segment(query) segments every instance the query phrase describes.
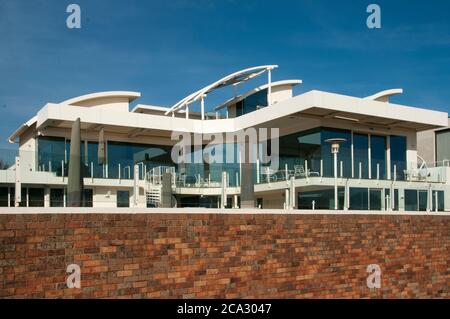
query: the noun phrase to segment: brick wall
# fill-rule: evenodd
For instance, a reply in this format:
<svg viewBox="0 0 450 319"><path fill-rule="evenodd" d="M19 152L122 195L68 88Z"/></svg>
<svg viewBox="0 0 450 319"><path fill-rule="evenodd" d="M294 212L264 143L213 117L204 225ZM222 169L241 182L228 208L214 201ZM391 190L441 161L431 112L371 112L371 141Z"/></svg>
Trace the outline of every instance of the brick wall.
<svg viewBox="0 0 450 319"><path fill-rule="evenodd" d="M28 214L4 215L0 217L0 297L42 297L87 298L96 297L201 298L205 297L234 298L298 298L373 297L377 298L406 297L449 297L450 268L449 261L450 235L450 216L358 215L330 215L174 214ZM81 267L81 289L67 289L66 284L66 266L73 263ZM366 285L368 264L379 264L382 272L380 289L369 289Z"/></svg>

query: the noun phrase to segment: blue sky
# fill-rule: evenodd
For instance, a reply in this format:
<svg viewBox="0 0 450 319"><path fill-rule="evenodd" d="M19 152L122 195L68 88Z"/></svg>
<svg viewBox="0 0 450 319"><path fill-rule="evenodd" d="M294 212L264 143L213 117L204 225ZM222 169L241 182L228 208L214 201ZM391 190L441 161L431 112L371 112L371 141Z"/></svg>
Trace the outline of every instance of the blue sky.
<svg viewBox="0 0 450 319"><path fill-rule="evenodd" d="M237 0L163 0L159 1L137 0L47 0L0 0L0 109L3 115L0 119L0 148L14 148L5 141L10 133L36 113L46 102L59 102L72 97L97 91L124 90L138 91L142 93L139 103L169 106L193 91L227 74L243 68L264 64L279 64L273 76L274 80L297 78L304 81L297 92L316 89L358 96L366 96L383 89L402 87L405 93L392 99L397 103L423 107L450 112L450 1L442 0L417 1L405 0L376 1L346 0L337 1ZM82 13L82 29L72 31L66 27L66 6L71 3L80 4ZM366 25L366 6L374 2L381 6L382 29L368 29Z"/></svg>

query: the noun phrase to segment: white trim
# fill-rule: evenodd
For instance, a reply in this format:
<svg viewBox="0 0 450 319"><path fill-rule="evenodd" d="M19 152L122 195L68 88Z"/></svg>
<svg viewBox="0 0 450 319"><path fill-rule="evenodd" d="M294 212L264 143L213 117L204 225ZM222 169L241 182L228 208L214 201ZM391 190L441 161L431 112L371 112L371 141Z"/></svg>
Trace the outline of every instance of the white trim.
<svg viewBox="0 0 450 319"><path fill-rule="evenodd" d="M445 216L450 217L450 213L448 212L404 211L395 211L391 212L385 211L360 211L350 210L346 211L342 210L316 210L312 211L304 210L291 210L287 211L282 209L219 209L197 208L118 208L116 207L106 208L84 207L86 208L52 207L18 207L14 208L0 207L0 215L28 214L37 214L41 213L60 214L150 214L198 214L231 215L235 214L244 215L270 215L272 214L281 215L365 215L384 216L388 215L397 216L403 215L418 216Z"/></svg>

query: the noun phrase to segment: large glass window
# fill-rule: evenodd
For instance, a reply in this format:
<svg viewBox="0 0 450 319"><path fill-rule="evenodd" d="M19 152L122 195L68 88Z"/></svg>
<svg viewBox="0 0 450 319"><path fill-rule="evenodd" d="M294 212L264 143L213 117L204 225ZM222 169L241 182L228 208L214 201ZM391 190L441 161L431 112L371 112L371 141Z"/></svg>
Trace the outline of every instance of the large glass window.
<svg viewBox="0 0 450 319"><path fill-rule="evenodd" d="M320 129L316 129L309 131L301 132L281 137L279 144L279 156L280 170L284 170L286 164L288 165L288 169L293 170L296 165L303 166L305 169L305 161L308 161L308 170L319 173L320 171L321 149L321 133Z"/></svg>
<svg viewBox="0 0 450 319"><path fill-rule="evenodd" d="M38 171L42 171L55 172L57 176L62 176L62 166L67 164L68 162L70 147L69 143L63 138L43 137L38 137ZM65 171L68 169L65 167Z"/></svg>
<svg viewBox="0 0 450 319"><path fill-rule="evenodd" d="M406 137L402 136L390 136L390 145L391 167L391 178L394 179L394 164L395 166L396 180L404 180L404 171L406 168L406 158L407 146Z"/></svg>
<svg viewBox="0 0 450 319"><path fill-rule="evenodd" d="M29 188L28 191L28 206L31 207L44 207L44 189L42 188Z"/></svg>
<svg viewBox="0 0 450 319"><path fill-rule="evenodd" d="M8 205L8 198L9 188L7 187L0 187L0 207L7 207Z"/></svg>
<svg viewBox="0 0 450 319"><path fill-rule="evenodd" d="M439 162L445 161L449 161L450 159L450 130L443 130L445 131L436 132L436 160Z"/></svg>
<svg viewBox="0 0 450 319"><path fill-rule="evenodd" d="M324 141L333 138L343 138L347 141L340 145L338 156L338 170L337 175L340 177L341 167L342 166L343 177L351 177L351 167L352 163L351 158L351 133L350 131L327 128L323 128L322 131L321 138L322 150L321 150L323 162L324 171L324 175L329 177L334 176L334 162L333 155L331 152L331 145Z"/></svg>
<svg viewBox="0 0 450 319"><path fill-rule="evenodd" d="M321 209L325 210L334 209L334 188L328 188L330 189L316 190L318 191L300 192L298 194L298 209ZM343 209L344 205L344 198L345 188L339 186L338 191L338 209Z"/></svg>
<svg viewBox="0 0 450 319"><path fill-rule="evenodd" d="M440 211L444 211L444 191L432 191L432 210L435 211L437 205L437 210Z"/></svg>
<svg viewBox="0 0 450 319"><path fill-rule="evenodd" d="M350 188L350 209L353 210L368 210L369 208L368 188Z"/></svg>
<svg viewBox="0 0 450 319"><path fill-rule="evenodd" d="M377 176L377 171L379 171L379 179L386 179L386 137L383 136L371 135L370 143L371 151L371 178L376 180Z"/></svg>
<svg viewBox="0 0 450 319"><path fill-rule="evenodd" d="M50 189L50 207L64 207L64 189L60 188L62 189Z"/></svg>
<svg viewBox="0 0 450 319"><path fill-rule="evenodd" d="M370 205L369 209L372 210L381 210L382 206L382 197L381 195L382 193L380 189L370 189L369 192Z"/></svg>
<svg viewBox="0 0 450 319"><path fill-rule="evenodd" d="M267 98L267 93L268 95L267 89L265 89L260 91L249 96L236 104L236 116L238 116L246 114L250 112L252 112L258 109L258 108L265 107L268 105Z"/></svg>
<svg viewBox="0 0 450 319"><path fill-rule="evenodd" d="M359 178L360 177L367 180L369 176L368 171L368 148L369 144L368 135L364 134L359 134L355 133L353 136L353 142L354 164L354 178Z"/></svg>
<svg viewBox="0 0 450 319"><path fill-rule="evenodd" d="M405 206L405 210L408 211L418 211L418 195L417 190L405 190L404 192Z"/></svg>

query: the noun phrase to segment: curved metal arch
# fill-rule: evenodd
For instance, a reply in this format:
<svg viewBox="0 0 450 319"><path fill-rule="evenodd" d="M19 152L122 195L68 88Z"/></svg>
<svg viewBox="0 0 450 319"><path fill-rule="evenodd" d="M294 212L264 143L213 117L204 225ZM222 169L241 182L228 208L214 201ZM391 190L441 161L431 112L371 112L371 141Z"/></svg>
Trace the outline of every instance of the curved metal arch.
<svg viewBox="0 0 450 319"><path fill-rule="evenodd" d="M258 66L245 69L238 71L226 76L211 84L189 95L178 102L171 107L165 114L166 115L194 102L200 99L206 94L216 89L230 85L236 85L256 77L266 72L267 71L272 70L278 67L278 65L265 65L263 66Z"/></svg>

